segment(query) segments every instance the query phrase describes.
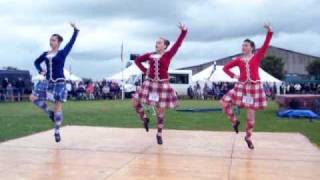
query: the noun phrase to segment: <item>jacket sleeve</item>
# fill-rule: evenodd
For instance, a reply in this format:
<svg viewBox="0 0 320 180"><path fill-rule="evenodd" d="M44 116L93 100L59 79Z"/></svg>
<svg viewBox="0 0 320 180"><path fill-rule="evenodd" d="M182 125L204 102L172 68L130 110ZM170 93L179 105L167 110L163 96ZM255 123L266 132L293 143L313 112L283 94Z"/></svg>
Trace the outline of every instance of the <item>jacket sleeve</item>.
<svg viewBox="0 0 320 180"><path fill-rule="evenodd" d="M65 57L69 54L75 42L78 35L79 30L78 29L74 29L74 30L73 34L71 38L64 48L63 48L62 52Z"/></svg>
<svg viewBox="0 0 320 180"><path fill-rule="evenodd" d="M172 57L174 56L181 45L186 36L187 32L187 30L181 30L181 32L178 38L168 52L171 58Z"/></svg>
<svg viewBox="0 0 320 180"><path fill-rule="evenodd" d="M270 42L272 38L273 33L272 31L268 31L264 42L262 46L260 48L256 54L257 58L256 59L260 62L263 58L269 46Z"/></svg>
<svg viewBox="0 0 320 180"><path fill-rule="evenodd" d="M146 74L147 70L147 68L141 63L147 61L150 55L150 53L146 53L146 54L140 56L136 58L134 62L135 62L135 63L142 72L144 74Z"/></svg>
<svg viewBox="0 0 320 180"><path fill-rule="evenodd" d="M41 64L44 60L45 62L45 56L46 52L42 53L34 62L34 65L36 68L38 72L39 73L43 72L43 70L41 66Z"/></svg>
<svg viewBox="0 0 320 180"><path fill-rule="evenodd" d="M226 74L232 78L236 77L235 76L235 74L229 69L231 69L236 66L238 65L237 60L238 59L234 59L228 63L224 65L223 70Z"/></svg>

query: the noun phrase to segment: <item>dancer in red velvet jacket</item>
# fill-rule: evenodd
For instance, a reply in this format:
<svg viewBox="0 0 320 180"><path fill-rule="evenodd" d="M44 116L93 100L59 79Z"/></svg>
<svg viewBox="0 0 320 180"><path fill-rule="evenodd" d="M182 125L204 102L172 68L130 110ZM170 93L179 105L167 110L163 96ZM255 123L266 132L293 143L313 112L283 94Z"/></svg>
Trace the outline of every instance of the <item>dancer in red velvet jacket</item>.
<svg viewBox="0 0 320 180"><path fill-rule="evenodd" d="M245 40L242 45L242 56L234 58L234 59L225 65L223 69L229 76L238 80L233 89L223 96L220 102L222 107L228 118L231 122L236 133L238 133L238 129L240 122L237 120L235 115L232 110L232 105L236 105L241 107L247 109L247 114L246 133L245 140L247 144L250 149L255 149L251 139L252 134L255 121L255 111L260 109L264 109L267 105L266 95L263 89L262 83L260 82L259 71L258 73L260 62L264 57L267 50L269 46L270 41L272 37L272 29L269 24L265 24L264 28L268 30L264 43L260 49L255 53L255 46L254 42L248 39ZM234 67L238 67L240 70L240 75L235 74L230 70Z"/></svg>
<svg viewBox="0 0 320 180"><path fill-rule="evenodd" d="M141 87L138 88L132 99L133 105L137 113L142 121L145 129L148 133L149 130L149 119L144 112L142 104L150 105L156 108L157 124L157 128L158 132L156 137L158 144L163 144L162 135L162 131L164 124L164 114L166 108L173 108L177 106L177 98L174 90L170 87L169 82L168 70L171 60L181 45L187 33L187 27L180 23L179 26L181 33L177 40L170 49L166 51L170 44L168 40L164 38L159 38L156 43L156 52L151 53L147 53L143 55L138 57L135 61L135 63L146 77L146 79L143 83ZM147 62L150 66L148 68L143 65L143 62Z"/></svg>

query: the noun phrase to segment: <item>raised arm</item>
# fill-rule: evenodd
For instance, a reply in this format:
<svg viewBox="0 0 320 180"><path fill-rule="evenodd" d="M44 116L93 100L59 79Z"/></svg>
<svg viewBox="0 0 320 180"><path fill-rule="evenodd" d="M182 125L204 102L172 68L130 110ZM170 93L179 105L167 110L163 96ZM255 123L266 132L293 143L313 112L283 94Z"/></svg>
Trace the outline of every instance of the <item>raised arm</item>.
<svg viewBox="0 0 320 180"><path fill-rule="evenodd" d="M184 24L180 23L179 26L178 26L181 31L181 32L178 38L168 52L172 58L174 56L181 45L183 41L186 36L187 32L187 28Z"/></svg>
<svg viewBox="0 0 320 180"><path fill-rule="evenodd" d="M34 65L39 73L42 74L44 74L44 70L42 69L41 64L44 60L45 62L45 58L46 52L43 53L35 60Z"/></svg>
<svg viewBox="0 0 320 180"><path fill-rule="evenodd" d="M233 60L224 65L223 70L226 74L232 78L237 78L237 75L234 74L230 69L231 69L236 66L238 65L238 61L237 59L233 59Z"/></svg>
<svg viewBox="0 0 320 180"><path fill-rule="evenodd" d="M270 42L272 38L273 32L272 33L272 28L270 24L265 24L264 27L265 28L267 29L267 34L265 40L263 44L260 48L256 54L257 57L258 55L258 58L255 58L260 61L263 59L263 58L269 46Z"/></svg>
<svg viewBox="0 0 320 180"><path fill-rule="evenodd" d="M70 52L75 42L78 35L79 30L76 26L75 24L71 23L69 24L73 27L74 31L73 34L71 38L64 48L63 47L62 53L63 51L64 56L67 56Z"/></svg>
<svg viewBox="0 0 320 180"><path fill-rule="evenodd" d="M146 53L146 54L140 56L136 58L134 62L135 62L135 63L142 72L144 74L148 73L147 72L147 68L141 63L147 61L150 55L150 53Z"/></svg>

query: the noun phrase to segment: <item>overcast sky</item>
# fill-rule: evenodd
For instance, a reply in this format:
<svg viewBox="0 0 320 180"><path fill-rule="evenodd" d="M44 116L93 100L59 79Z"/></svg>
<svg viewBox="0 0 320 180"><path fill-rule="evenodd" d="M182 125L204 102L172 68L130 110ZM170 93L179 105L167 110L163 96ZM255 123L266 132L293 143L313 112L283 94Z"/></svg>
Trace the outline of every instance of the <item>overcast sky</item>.
<svg viewBox="0 0 320 180"><path fill-rule="evenodd" d="M65 40L63 44L67 42L73 31L67 22L72 21L76 23L80 30L79 36L73 49L66 62L66 68L72 67L72 72L81 77L91 77L95 79L101 79L121 70L120 55L121 42L124 42L125 61L129 60L129 53L139 53L150 52L154 50L155 42L158 37L165 37L174 42L179 32L177 25L179 21L187 24L189 31L185 42L171 64L172 69L201 63L239 53L242 41L246 38L252 38L258 46L262 43L265 33L263 26L264 21L272 23L275 34L271 44L279 47L313 55L320 56L320 0L314 0L185 0L60 0L0 0L0 67L13 66L31 71L33 75L36 73L33 64L34 60L44 51L49 49L48 41L51 34L58 33L62 35Z"/></svg>

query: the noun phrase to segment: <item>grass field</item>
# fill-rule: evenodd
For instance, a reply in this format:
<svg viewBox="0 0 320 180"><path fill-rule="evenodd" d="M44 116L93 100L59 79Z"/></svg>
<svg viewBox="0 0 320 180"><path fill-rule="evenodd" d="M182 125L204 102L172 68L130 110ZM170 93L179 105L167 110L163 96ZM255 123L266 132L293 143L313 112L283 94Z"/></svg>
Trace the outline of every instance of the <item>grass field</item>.
<svg viewBox="0 0 320 180"><path fill-rule="evenodd" d="M129 100L124 101L81 101L79 102L71 101L64 104L64 112L65 118L64 125L108 126L113 127L141 128L141 124L132 108ZM44 114L44 113L27 101L22 103L14 103L0 104L0 142L32 134L52 128L52 124ZM320 121L310 122L306 119L302 120L295 120L279 119L276 115L277 106L274 102L270 102L266 111L259 111L256 118L257 120L255 131L272 132L299 132L305 135L314 143L320 146ZM197 130L224 131L232 131L231 127L225 116L220 112L194 113L177 112L173 110L169 110L166 114L166 119L165 128L172 129ZM219 107L217 102L209 101L201 101L181 100L179 108L206 108ZM241 110L241 130L243 131L245 127L245 113ZM155 121L154 116L151 116L152 121L151 126L154 127Z"/></svg>

